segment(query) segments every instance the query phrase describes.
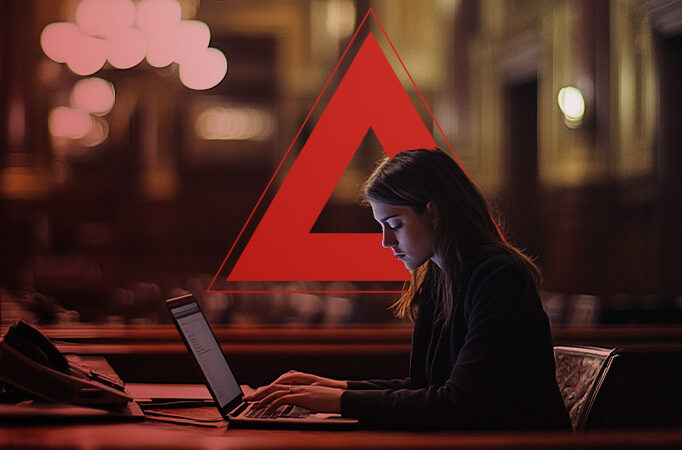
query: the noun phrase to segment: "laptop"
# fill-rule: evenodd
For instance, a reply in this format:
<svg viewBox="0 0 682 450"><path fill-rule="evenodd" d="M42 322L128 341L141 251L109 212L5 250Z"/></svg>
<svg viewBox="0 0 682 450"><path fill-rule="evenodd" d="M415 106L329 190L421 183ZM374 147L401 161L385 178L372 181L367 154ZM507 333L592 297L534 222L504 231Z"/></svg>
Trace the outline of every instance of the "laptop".
<svg viewBox="0 0 682 450"><path fill-rule="evenodd" d="M283 405L273 412L269 413L264 409L255 409L253 403L243 401L244 394L197 302L192 295L189 294L167 300L167 306L174 322L184 342L200 369L206 385L218 408L222 417L229 422L229 427L292 428L342 428L353 427L359 422L355 419L345 418L335 413L312 413L306 409L291 405Z"/></svg>

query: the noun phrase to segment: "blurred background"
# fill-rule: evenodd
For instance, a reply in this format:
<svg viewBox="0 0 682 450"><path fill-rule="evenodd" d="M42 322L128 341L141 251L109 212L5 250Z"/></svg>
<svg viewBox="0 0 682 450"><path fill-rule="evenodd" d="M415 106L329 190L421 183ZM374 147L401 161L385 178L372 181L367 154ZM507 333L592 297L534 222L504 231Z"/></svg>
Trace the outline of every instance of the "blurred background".
<svg viewBox="0 0 682 450"><path fill-rule="evenodd" d="M682 1L666 0L63 0L5 0L0 5L0 317L3 326L22 318L41 324L153 324L169 322L163 299L188 291L200 298L211 321L229 324L371 324L396 322L388 308L395 296L371 294L205 294L210 283L367 11L373 9L461 162L493 204L511 241L536 258L544 273L542 299L553 325L682 323L682 139L678 115L682 108ZM381 145L370 132L316 223L313 232L379 231L367 209L357 205L358 185L382 153ZM424 118L440 146L447 147L432 119ZM399 74L408 93L418 99L410 80ZM365 27L379 37L381 30L371 17ZM352 291L352 282L337 287Z"/></svg>

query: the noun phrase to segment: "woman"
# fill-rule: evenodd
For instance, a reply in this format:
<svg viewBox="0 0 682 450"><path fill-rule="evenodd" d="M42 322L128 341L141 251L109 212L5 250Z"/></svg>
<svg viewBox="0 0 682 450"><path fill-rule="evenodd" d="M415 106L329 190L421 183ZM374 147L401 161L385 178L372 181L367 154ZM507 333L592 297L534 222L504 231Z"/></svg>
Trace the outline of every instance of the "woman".
<svg viewBox="0 0 682 450"><path fill-rule="evenodd" d="M397 316L409 315L414 321L409 378L393 380L340 381L292 371L247 397L265 407L275 408L283 404L295 404L318 412L340 412L345 416L358 418L364 425L395 428L485 429L570 429L571 425L556 383L550 328L538 295L539 270L528 257L505 242L492 219L485 201L467 176L454 160L440 150L417 149L405 151L383 161L366 182L364 195L383 231L383 246L390 249L412 274L409 289L394 305Z"/></svg>

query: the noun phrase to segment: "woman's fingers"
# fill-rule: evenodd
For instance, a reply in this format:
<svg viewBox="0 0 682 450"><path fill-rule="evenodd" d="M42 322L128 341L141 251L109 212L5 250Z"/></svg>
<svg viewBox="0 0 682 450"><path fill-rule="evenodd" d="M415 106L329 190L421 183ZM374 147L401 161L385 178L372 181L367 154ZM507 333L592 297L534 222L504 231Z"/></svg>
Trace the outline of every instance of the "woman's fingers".
<svg viewBox="0 0 682 450"><path fill-rule="evenodd" d="M284 374L277 379L275 383L283 384L312 385L324 386L342 389L347 389L347 382L323 377L316 375L293 371L291 371Z"/></svg>
<svg viewBox="0 0 682 450"><path fill-rule="evenodd" d="M304 404L306 404L301 401L304 400L305 396L301 394L293 394L285 393L285 394L273 400L268 406L268 410L274 411L281 406L286 405L293 405L300 406L305 408Z"/></svg>
<svg viewBox="0 0 682 450"><path fill-rule="evenodd" d="M288 390L292 386L301 386L306 385L319 386L323 386L341 389L347 389L346 382L326 378L311 374L291 370L277 378L273 383L259 388L253 392L246 394L243 400L250 401L258 401L275 391L284 389Z"/></svg>
<svg viewBox="0 0 682 450"><path fill-rule="evenodd" d="M277 390L270 393L263 398L255 404L255 408L260 408L267 407L271 410L273 406L272 403L282 397L293 393L293 387L291 391L287 388L286 390Z"/></svg>
<svg viewBox="0 0 682 450"><path fill-rule="evenodd" d="M295 371L291 371L282 375L272 383L268 385L260 387L253 392L247 395L245 395L244 400L249 401L256 401L261 399L265 396L276 390L283 389L288 389L292 385L297 385L310 384L305 377L301 377L301 375L307 375Z"/></svg>
<svg viewBox="0 0 682 450"><path fill-rule="evenodd" d="M273 383L280 384L298 384L302 385L306 384L310 384L315 381L317 381L319 377L314 375L295 371L289 371L278 378Z"/></svg>
<svg viewBox="0 0 682 450"><path fill-rule="evenodd" d="M287 384L277 384L273 383L259 388L249 395L245 395L244 400L249 401L258 401L276 391L283 390L288 390L290 386Z"/></svg>
<svg viewBox="0 0 682 450"><path fill-rule="evenodd" d="M266 408L270 411L274 410L283 405L290 404L302 407L314 412L341 412L341 397L344 391L342 389L338 389L321 386L294 386L290 388L286 385L286 389L275 390L260 400L255 406L257 408Z"/></svg>

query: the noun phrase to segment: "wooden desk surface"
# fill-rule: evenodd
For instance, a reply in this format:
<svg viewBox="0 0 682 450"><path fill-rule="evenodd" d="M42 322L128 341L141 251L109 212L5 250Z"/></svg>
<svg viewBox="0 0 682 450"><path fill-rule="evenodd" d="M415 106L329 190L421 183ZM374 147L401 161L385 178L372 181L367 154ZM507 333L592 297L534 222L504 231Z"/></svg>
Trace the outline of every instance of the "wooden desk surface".
<svg viewBox="0 0 682 450"><path fill-rule="evenodd" d="M252 449L410 449L451 448L506 449L609 448L625 449L640 448L677 449L682 448L682 429L662 430L638 430L604 431L575 434L564 432L501 432L497 433L441 432L393 432L360 430L352 431L303 431L269 430L207 429L146 421L139 423L61 425L0 425L0 448L25 449L29 448L62 449L126 449L130 448L149 449L204 449L227 448Z"/></svg>
<svg viewBox="0 0 682 450"><path fill-rule="evenodd" d="M513 449L597 448L602 449L663 448L682 449L682 428L662 430L623 430L587 432L583 434L538 432L475 433L435 432L392 432L361 430L339 432L208 429L146 421L141 423L89 424L32 424L0 423L0 449L9 448L26 449L30 448L115 449L138 448L142 449L225 448L264 449L280 448L289 449L337 448L358 449L456 448ZM301 344L315 346L316 356L340 345L344 350L333 356L338 359L345 351L354 362L364 353L357 348L367 350L368 359L386 352L386 346L396 346L395 352L409 354L409 329L384 329L378 330L358 330L353 334L341 329L322 332L318 330L290 331L285 341L299 352ZM94 339L89 331L83 340L73 336L68 345L83 346L91 349L83 354L99 354L110 345L119 345L121 355L132 355L133 373L139 373L141 364L159 351L159 347L172 346L171 356L187 354L181 343L168 342L179 338L165 328L158 330L137 330L142 334L150 332L150 336L133 336L123 342L118 334ZM244 354L252 358L243 365L253 367L255 359L262 360L264 355L272 359L272 349L253 355L254 347L275 345L258 330L246 330L236 340L234 329L224 329L223 346L243 346ZM666 329L665 350L670 345L680 348L682 335L679 328ZM619 344L625 337L609 335L608 340ZM171 372L165 367L158 370L167 378ZM150 353L140 350L143 345L151 346ZM371 346L381 346L381 353L377 353ZM176 360L172 359L174 371L178 371ZM142 381L125 377L126 381ZM286 358L291 359L291 353L285 353ZM271 359L266 359L268 364L273 365Z"/></svg>

